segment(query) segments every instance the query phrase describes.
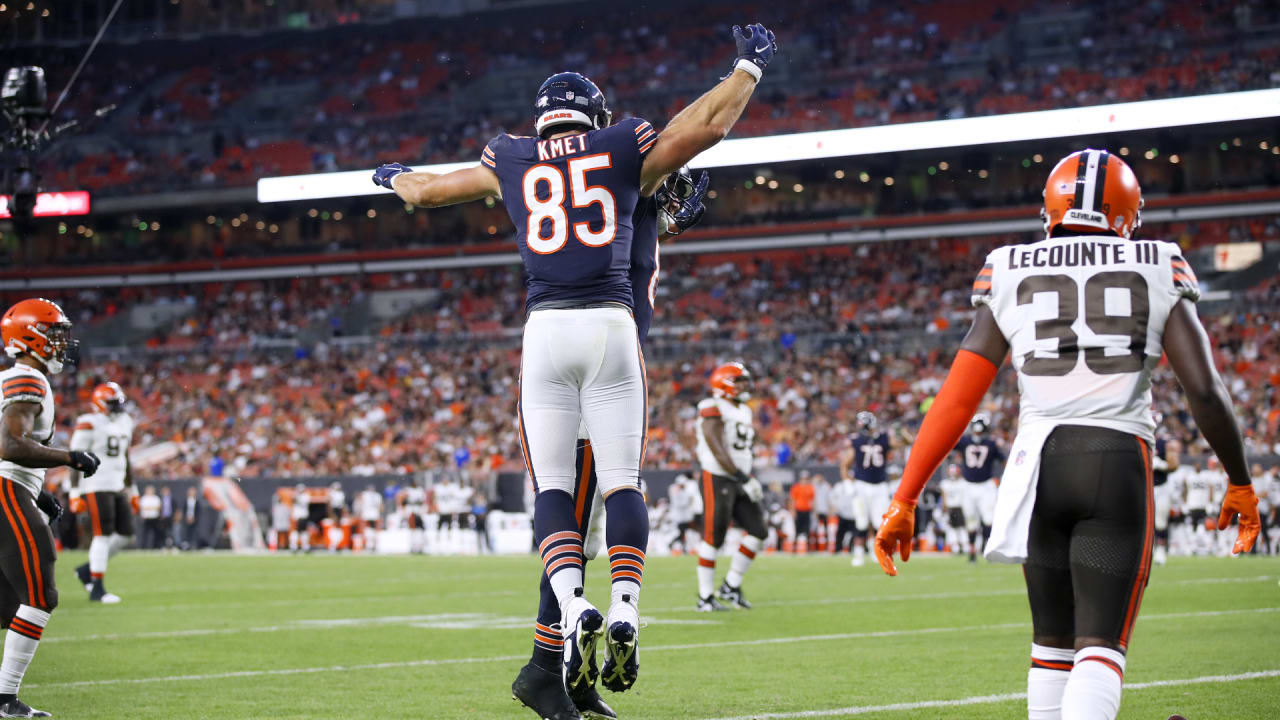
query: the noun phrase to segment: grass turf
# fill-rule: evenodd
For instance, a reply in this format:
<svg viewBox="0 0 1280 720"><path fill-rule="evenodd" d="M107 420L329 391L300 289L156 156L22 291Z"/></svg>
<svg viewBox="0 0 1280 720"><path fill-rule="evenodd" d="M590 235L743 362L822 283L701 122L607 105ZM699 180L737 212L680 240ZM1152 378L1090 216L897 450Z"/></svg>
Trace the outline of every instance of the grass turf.
<svg viewBox="0 0 1280 720"><path fill-rule="evenodd" d="M66 553L57 564L61 600L21 692L26 702L65 718L323 718L369 716L396 718L533 718L510 697L509 684L530 652L539 566L535 557L482 558L121 554L112 560L107 587L126 599L120 606L92 606L72 574L84 554ZM756 610L706 615L694 613L694 562L688 558L650 558L640 610L651 622L641 633L641 679L629 694L602 693L624 719L720 718L946 700L1024 691L1030 638L1029 615L1019 569L948 558L915 557L896 579L883 576L875 565L850 569L847 558L760 556L745 585ZM1126 684L1280 670L1280 559L1174 559L1154 571L1132 643ZM1280 677L1127 690L1119 717L1162 720L1176 711L1193 720L1277 718ZM857 717L977 719L1025 718L1025 702L1006 702L862 712ZM606 605L607 567L598 561L589 569L588 598Z"/></svg>

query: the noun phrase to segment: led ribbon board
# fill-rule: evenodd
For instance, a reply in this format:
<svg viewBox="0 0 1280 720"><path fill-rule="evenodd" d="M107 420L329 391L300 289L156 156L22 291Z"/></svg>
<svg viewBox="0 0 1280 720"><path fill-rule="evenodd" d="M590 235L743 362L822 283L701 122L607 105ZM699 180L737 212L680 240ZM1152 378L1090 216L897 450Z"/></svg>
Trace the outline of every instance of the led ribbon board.
<svg viewBox="0 0 1280 720"><path fill-rule="evenodd" d="M698 155L689 165L694 168L767 165L795 161L1076 136L1246 120L1280 116L1280 88L970 118L843 129L728 140ZM380 194L390 192L371 183L372 170L263 178L258 181L257 192L260 203ZM416 169L440 173L479 165L475 162L411 165Z"/></svg>
<svg viewBox="0 0 1280 720"><path fill-rule="evenodd" d="M36 202L33 213L33 217L47 217L85 215L90 212L90 193L86 191L73 191L71 192L39 193L36 197ZM11 218L10 204L12 198L7 195L0 195L0 219Z"/></svg>

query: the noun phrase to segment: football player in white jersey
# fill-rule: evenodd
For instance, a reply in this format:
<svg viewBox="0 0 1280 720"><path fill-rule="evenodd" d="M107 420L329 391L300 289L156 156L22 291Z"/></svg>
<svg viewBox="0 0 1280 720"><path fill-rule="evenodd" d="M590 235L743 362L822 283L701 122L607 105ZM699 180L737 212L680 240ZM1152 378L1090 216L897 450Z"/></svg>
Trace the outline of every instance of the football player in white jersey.
<svg viewBox="0 0 1280 720"><path fill-rule="evenodd" d="M134 427L133 418L125 411L126 395L116 382L107 382L96 387L91 396L93 411L78 416L69 445L71 449L95 453L102 461L92 478L84 478L75 470L70 471L70 500L72 513L88 512L93 535L89 550L88 562L75 568L78 578L90 594L90 601L106 604L120 603L121 597L105 590L104 580L109 558L128 545L134 534L132 503L135 497L129 459Z"/></svg>
<svg viewBox="0 0 1280 720"><path fill-rule="evenodd" d="M6 630L0 672L0 717L49 717L50 713L32 709L17 698L20 684L37 648L43 631L58 600L54 576L55 544L49 526L62 512L57 500L44 489L45 468L65 466L92 477L100 460L90 452L57 449L46 445L54 436L54 397L45 373L57 375L74 356L75 343L71 340L71 322L55 303L42 299L28 299L11 306L0 321L0 336L5 352L16 364L0 372L0 510L0 621Z"/></svg>
<svg viewBox="0 0 1280 720"><path fill-rule="evenodd" d="M768 530L761 504L764 489L753 475L753 449L755 434L752 408L747 404L754 388L752 374L740 363L732 362L717 367L710 376L712 396L699 403L696 429L698 461L702 468L702 492L704 527L696 574L698 586L698 611L725 610L713 595L716 555L723 544L731 520L745 532L725 579L719 589L719 598L738 608L751 609L741 590L743 578L766 539Z"/></svg>
<svg viewBox="0 0 1280 720"><path fill-rule="evenodd" d="M401 490L399 497L402 516L406 525L410 531L410 551L414 553L426 553L426 522L428 498L426 489L420 486L416 481L412 481L408 486Z"/></svg>
<svg viewBox="0 0 1280 720"><path fill-rule="evenodd" d="M914 537L915 502L926 482L956 443L1010 350L1021 393L1019 429L1002 476L991 540L983 554L990 560L1023 563L1033 622L1027 710L1030 720L1114 720L1118 712L1128 644L1151 568L1154 533L1151 373L1164 355L1182 385L1195 422L1226 468L1230 481L1219 518L1224 528L1237 514L1241 520L1235 552L1248 552L1257 537L1259 520L1240 430L1194 306L1200 294L1194 275L1175 244L1131 239L1142 203L1138 182L1127 164L1106 151L1090 149L1071 154L1055 166L1044 189L1046 239L1032 244L1004 246L990 253L972 288L976 315L945 382L924 419L902 481L876 539L876 555L886 573L894 576L893 552L907 560Z"/></svg>

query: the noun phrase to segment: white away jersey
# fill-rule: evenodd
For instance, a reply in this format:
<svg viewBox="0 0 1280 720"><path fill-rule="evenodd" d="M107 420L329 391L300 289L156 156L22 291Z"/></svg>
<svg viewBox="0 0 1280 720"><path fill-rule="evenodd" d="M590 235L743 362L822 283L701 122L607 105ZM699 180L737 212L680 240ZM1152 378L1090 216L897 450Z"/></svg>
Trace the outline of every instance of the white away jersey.
<svg viewBox="0 0 1280 720"><path fill-rule="evenodd" d="M0 412L14 403L25 402L38 404L40 408L36 415L30 438L43 444L50 442L54 434L54 397L46 377L41 371L23 364L19 364L0 372ZM12 462L0 460L0 476L18 483L29 490L34 496L38 496L43 487L45 472L44 468L28 468Z"/></svg>
<svg viewBox="0 0 1280 720"><path fill-rule="evenodd" d="M1162 335L1169 313L1181 297L1198 302L1200 292L1193 272L1174 243L1092 236L1066 236L1024 245L1003 246L990 253L973 286L973 305L988 304L1010 347L1021 396L1020 424L1042 422L1108 427L1153 441L1154 423L1151 414L1150 377L1163 352Z"/></svg>
<svg viewBox="0 0 1280 720"><path fill-rule="evenodd" d="M102 461L93 476L81 478L79 486L82 492L122 492L125 486L124 481L128 466L128 452L132 442L134 422L131 416L124 412L113 414L97 412L84 414L77 418L74 430L69 445L70 449L92 452Z"/></svg>
<svg viewBox="0 0 1280 720"><path fill-rule="evenodd" d="M1206 469L1192 474L1186 479L1186 492L1185 507L1189 510L1204 510L1210 513L1216 512L1218 501L1225 494L1227 486L1227 478L1224 472L1216 470L1210 470Z"/></svg>
<svg viewBox="0 0 1280 720"><path fill-rule="evenodd" d="M749 405L715 397L705 399L697 405L699 414L696 428L697 438L697 458L703 470L725 477L733 477L739 472L751 475L753 468L753 446L755 434L752 410ZM724 442L735 468L723 468L712 453L705 436L706 419L719 417L723 420Z"/></svg>

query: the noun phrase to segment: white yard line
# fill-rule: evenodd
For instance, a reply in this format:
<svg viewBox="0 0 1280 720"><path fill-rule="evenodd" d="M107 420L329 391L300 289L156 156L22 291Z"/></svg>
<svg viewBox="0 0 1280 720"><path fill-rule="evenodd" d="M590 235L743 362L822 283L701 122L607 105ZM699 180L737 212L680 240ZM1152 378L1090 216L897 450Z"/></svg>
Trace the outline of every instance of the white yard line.
<svg viewBox="0 0 1280 720"><path fill-rule="evenodd" d="M925 701L877 705L854 706L823 710L811 710L770 713L755 713L750 715L707 719L712 720L786 720L799 718L844 717L874 713L999 703L1025 700L1027 694L1023 692L970 697L951 700ZM1216 675L1191 678L1124 684L1125 692L1162 687L1172 687L1202 684L1221 684L1256 679L1280 677L1280 670L1269 670L1229 675Z"/></svg>
<svg viewBox="0 0 1280 720"><path fill-rule="evenodd" d="M238 671L220 673L57 682L28 684L28 687L76 687L106 685L145 684L162 682L201 681L234 678L363 670L372 670L496 662L508 662L526 659L527 655L500 656L402 661L356 665L342 665ZM1026 628L1029 622L984 625L912 629L781 637L689 644L644 646L645 653L811 642L816 642L964 632L985 632ZM1280 612L1280 607L1160 614L1140 616L1141 621L1236 614ZM278 629L299 629L298 626L270 626L265 628L233 630L219 629L202 634L221 634L231 632L269 632ZM143 634L110 636L81 636L80 639L113 639L136 638ZM171 636L177 637L200 633L200 631L175 631Z"/></svg>

